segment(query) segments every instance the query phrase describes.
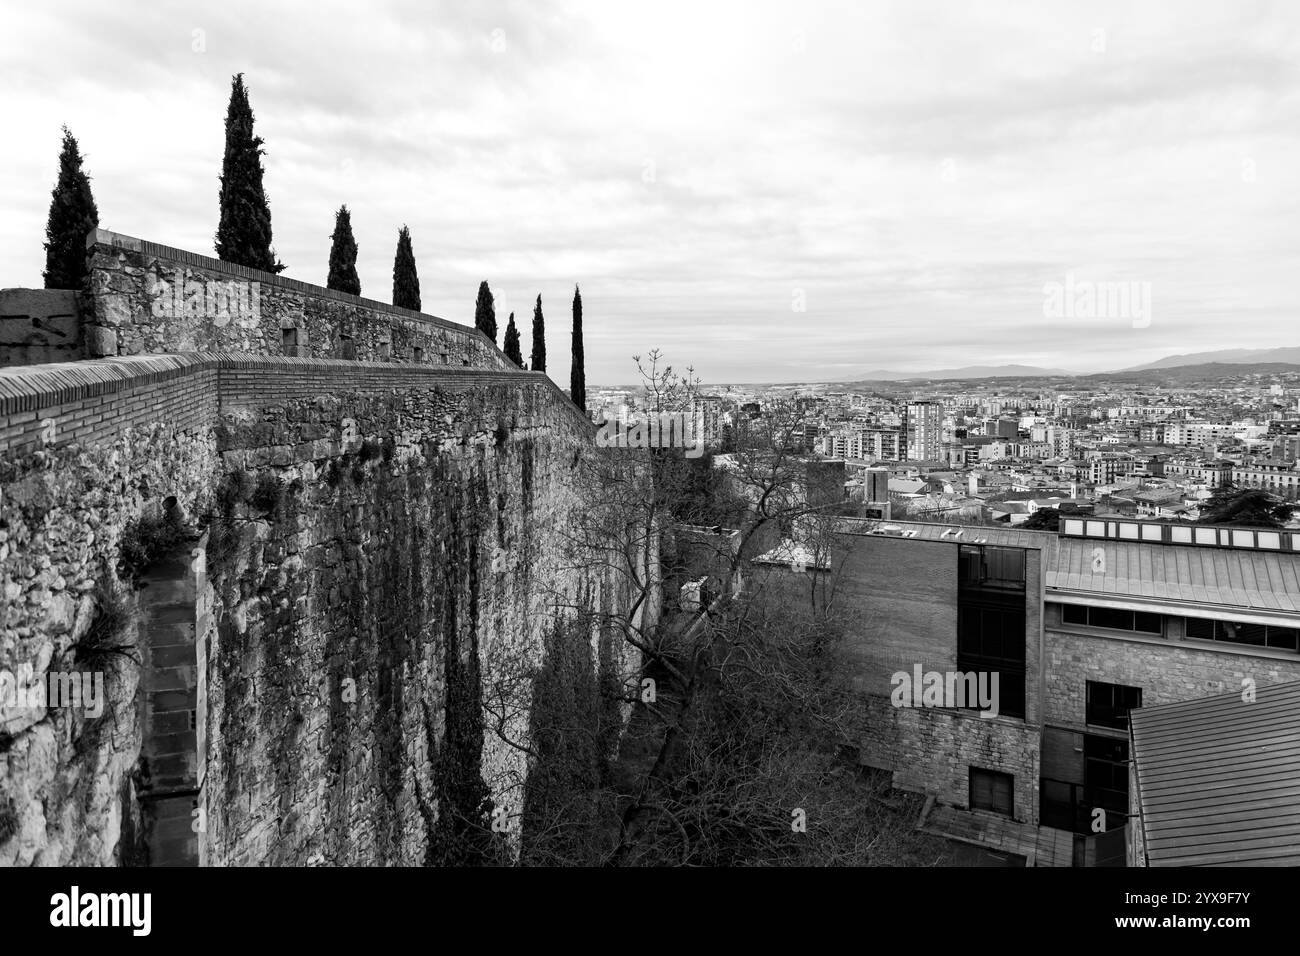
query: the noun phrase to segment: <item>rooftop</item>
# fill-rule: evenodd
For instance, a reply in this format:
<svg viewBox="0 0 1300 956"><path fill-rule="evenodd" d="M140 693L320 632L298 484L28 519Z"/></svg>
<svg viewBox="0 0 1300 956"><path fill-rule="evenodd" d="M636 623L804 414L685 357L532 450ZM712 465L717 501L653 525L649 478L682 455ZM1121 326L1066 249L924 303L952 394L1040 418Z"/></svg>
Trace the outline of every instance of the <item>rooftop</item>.
<svg viewBox="0 0 1300 956"><path fill-rule="evenodd" d="M1044 588L1062 600L1101 601L1120 607L1165 603L1178 606L1187 616L1206 616L1227 609L1243 614L1275 615L1300 613L1300 533L1185 523L1140 522L1130 519L1063 516L1061 533L1020 528L858 518L840 518L836 530L842 534L906 538L911 540L1028 548L1044 552Z"/></svg>
<svg viewBox="0 0 1300 956"><path fill-rule="evenodd" d="M1253 702L1244 701L1240 692L1132 710L1130 718L1140 820L1150 866L1300 866L1300 714L1300 681L1260 687Z"/></svg>

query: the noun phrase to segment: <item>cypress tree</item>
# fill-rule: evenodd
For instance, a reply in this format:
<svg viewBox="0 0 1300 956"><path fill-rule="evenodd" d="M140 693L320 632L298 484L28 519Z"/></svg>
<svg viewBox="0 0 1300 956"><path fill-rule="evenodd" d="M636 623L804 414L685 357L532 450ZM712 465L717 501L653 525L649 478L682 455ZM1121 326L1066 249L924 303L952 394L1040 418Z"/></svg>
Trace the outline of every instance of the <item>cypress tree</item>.
<svg viewBox="0 0 1300 956"><path fill-rule="evenodd" d="M336 214L336 224L331 237L332 241L327 282L327 288L360 296L359 276L356 269L357 247L352 231L349 209L343 204Z"/></svg>
<svg viewBox="0 0 1300 956"><path fill-rule="evenodd" d="M241 73L232 78L231 94L225 124L226 135L220 189L220 216L215 248L221 260L273 273L281 272L286 267L278 261L272 246L271 216L263 185L263 140L252 132L254 119Z"/></svg>
<svg viewBox="0 0 1300 956"><path fill-rule="evenodd" d="M521 352L520 337L514 319L514 313L511 311L504 337L503 349L506 356L520 368L525 367Z"/></svg>
<svg viewBox="0 0 1300 956"><path fill-rule="evenodd" d="M546 368L546 349L544 335L544 320L540 295L538 294L534 311L532 333L531 370L544 372Z"/></svg>
<svg viewBox="0 0 1300 956"><path fill-rule="evenodd" d="M393 305L417 311L421 309L419 282L409 230L405 224L399 232L393 275L394 279L392 301Z"/></svg>
<svg viewBox="0 0 1300 956"><path fill-rule="evenodd" d="M485 279L480 285L476 302L475 323L476 327L495 343L497 330L493 296Z"/></svg>
<svg viewBox="0 0 1300 956"><path fill-rule="evenodd" d="M575 285L573 307L571 383L570 392L572 401L582 410L586 412L584 354L582 320L582 304L579 288Z"/></svg>
<svg viewBox="0 0 1300 956"><path fill-rule="evenodd" d="M63 133L59 175L53 190L46 228L44 284L46 288L80 289L86 274L86 238L90 230L98 225L98 214L88 178L82 168L82 160L76 140L65 125Z"/></svg>

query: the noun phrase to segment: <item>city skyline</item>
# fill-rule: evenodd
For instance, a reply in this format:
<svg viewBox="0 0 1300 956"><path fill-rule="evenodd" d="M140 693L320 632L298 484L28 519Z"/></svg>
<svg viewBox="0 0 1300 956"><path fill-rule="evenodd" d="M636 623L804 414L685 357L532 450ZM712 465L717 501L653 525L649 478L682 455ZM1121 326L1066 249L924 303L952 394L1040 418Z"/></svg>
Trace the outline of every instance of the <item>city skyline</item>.
<svg viewBox="0 0 1300 956"><path fill-rule="evenodd" d="M428 312L469 325L477 283L486 277L497 297L499 325L513 309L526 339L533 298L541 293L551 332L552 377L566 383L569 304L577 283L586 301L587 378L595 384L635 380L632 356L658 346L676 367L692 364L707 382L842 381L876 368L915 370L1013 362L1085 372L1125 368L1171 354L1285 342L1293 312L1287 276L1300 244L1294 230L1300 99L1300 12L1281 5L1158 4L1142 8L998 5L973 13L941 7L760 4L633 11L572 2L437 10L397 3L368 8L349 29L290 6L258 12L259 34L241 32L241 7L142 11L128 22L90 4L27 13L0 41L10 71L8 160L0 172L0 244L8 285L39 287L45 214L56 171L60 122L78 135L105 227L211 255L225 107L232 73L244 72L265 154L276 250L294 279L323 283L335 209L352 208L363 295L388 300L397 228L410 224ZM1052 313L1047 286L1075 281L1145 286L1149 314ZM44 57L56 34L63 56Z"/></svg>

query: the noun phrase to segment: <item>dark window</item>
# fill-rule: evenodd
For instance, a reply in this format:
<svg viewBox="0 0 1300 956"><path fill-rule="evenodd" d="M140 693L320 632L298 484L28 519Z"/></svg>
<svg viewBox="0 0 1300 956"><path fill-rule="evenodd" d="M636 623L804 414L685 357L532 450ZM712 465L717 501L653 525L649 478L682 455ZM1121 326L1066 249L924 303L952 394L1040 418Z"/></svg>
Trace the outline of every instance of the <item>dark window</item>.
<svg viewBox="0 0 1300 956"><path fill-rule="evenodd" d="M1101 607L1066 604L1061 606L1063 623L1142 633L1162 634L1162 618L1159 614Z"/></svg>
<svg viewBox="0 0 1300 956"><path fill-rule="evenodd" d="M355 344L351 335L341 334L339 338L339 357L348 360L355 360L356 356Z"/></svg>
<svg viewBox="0 0 1300 956"><path fill-rule="evenodd" d="M1023 590L1025 585L1025 553L1023 549L976 545L962 545L959 550L959 584L964 587L972 587Z"/></svg>
<svg viewBox="0 0 1300 956"><path fill-rule="evenodd" d="M1186 636L1193 639L1218 641L1243 645L1295 651L1300 649L1300 629L1242 622L1218 621L1200 618L1186 618L1185 623Z"/></svg>
<svg viewBox="0 0 1300 956"><path fill-rule="evenodd" d="M379 342L379 359L386 361L391 358L391 342Z"/></svg>
<svg viewBox="0 0 1300 956"><path fill-rule="evenodd" d="M1086 722L1093 725L1124 729L1128 729L1128 716L1131 709L1140 708L1142 695L1141 688L1101 682L1086 681Z"/></svg>
<svg viewBox="0 0 1300 956"><path fill-rule="evenodd" d="M422 347L417 346L413 348L413 361L418 364L423 362L424 358L424 351Z"/></svg>
<svg viewBox="0 0 1300 956"><path fill-rule="evenodd" d="M963 601L959 604L958 621L958 670L966 672L998 674L997 699L999 715L1024 717L1025 631L1025 615L1023 607L1000 606L991 607Z"/></svg>
<svg viewBox="0 0 1300 956"><path fill-rule="evenodd" d="M970 807L974 809L985 810L1009 816L1013 815L1013 797L1014 777L1009 774L970 767L969 772Z"/></svg>
<svg viewBox="0 0 1300 956"><path fill-rule="evenodd" d="M282 354L287 355L296 355L296 351L298 344L298 330L294 328L281 329L282 341Z"/></svg>
<svg viewBox="0 0 1300 956"><path fill-rule="evenodd" d="M1107 816L1108 830L1112 828L1111 823L1121 824L1128 812L1128 741L1090 734L1085 736L1085 799L1091 807L1105 809Z"/></svg>

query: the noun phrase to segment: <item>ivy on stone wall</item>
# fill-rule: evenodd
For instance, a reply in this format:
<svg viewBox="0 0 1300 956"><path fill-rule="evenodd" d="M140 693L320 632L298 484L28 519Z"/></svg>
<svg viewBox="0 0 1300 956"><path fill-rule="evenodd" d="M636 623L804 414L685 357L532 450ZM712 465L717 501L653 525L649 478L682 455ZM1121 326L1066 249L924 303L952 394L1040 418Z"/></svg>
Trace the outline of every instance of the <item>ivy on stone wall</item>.
<svg viewBox="0 0 1300 956"><path fill-rule="evenodd" d="M481 772L484 733L480 663L477 635L479 622L479 550L480 516L487 513L486 483L481 474L473 484L474 493L467 504L453 494L447 519L451 537L447 558L441 563L444 592L442 623L444 646L445 712L443 744L432 767L438 803L438 816L426 861L427 866L486 866L500 858L500 837L492 831L494 804ZM463 569L468 579L467 607L460 604L459 574Z"/></svg>

